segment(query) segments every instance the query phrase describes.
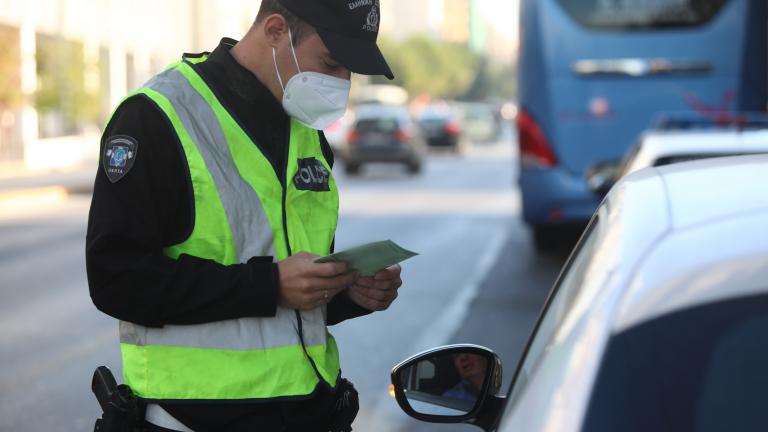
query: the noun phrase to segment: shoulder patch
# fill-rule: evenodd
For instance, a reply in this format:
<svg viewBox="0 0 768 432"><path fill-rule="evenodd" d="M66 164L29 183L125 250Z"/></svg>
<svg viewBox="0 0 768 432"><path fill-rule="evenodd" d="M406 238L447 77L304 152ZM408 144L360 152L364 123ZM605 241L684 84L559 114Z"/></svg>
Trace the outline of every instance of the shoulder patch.
<svg viewBox="0 0 768 432"><path fill-rule="evenodd" d="M131 169L136 158L138 147L138 141L132 137L125 135L115 135L107 138L104 148L103 163L103 167L107 176L113 184L123 178Z"/></svg>

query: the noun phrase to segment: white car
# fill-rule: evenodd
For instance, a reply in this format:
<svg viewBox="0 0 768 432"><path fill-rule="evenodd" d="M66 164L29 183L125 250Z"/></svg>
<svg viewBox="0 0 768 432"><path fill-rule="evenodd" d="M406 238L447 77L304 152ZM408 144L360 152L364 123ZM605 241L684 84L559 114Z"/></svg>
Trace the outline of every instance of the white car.
<svg viewBox="0 0 768 432"><path fill-rule="evenodd" d="M647 167L660 166L686 161L718 157L764 153L768 153L768 117L755 115L750 115L740 121L739 117L726 119L720 123L704 118L670 117L660 123L656 128L645 132L627 154L622 161L610 162L596 165L587 172L587 181L592 190L603 196L618 179L631 173Z"/></svg>
<svg viewBox="0 0 768 432"><path fill-rule="evenodd" d="M768 250L768 156L741 156L690 162L640 170L622 179L602 202L552 290L508 391L499 395L501 370L498 357L486 348L467 345L444 347L412 357L394 368L391 379L399 405L411 416L431 422L472 423L488 431L523 432L747 431L768 430Z"/></svg>

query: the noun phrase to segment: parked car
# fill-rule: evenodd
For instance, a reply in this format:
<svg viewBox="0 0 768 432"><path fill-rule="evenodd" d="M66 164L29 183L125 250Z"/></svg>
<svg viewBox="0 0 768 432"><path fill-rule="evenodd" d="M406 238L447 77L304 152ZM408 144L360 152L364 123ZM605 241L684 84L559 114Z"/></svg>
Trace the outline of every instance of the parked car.
<svg viewBox="0 0 768 432"><path fill-rule="evenodd" d="M768 189L768 156L742 156L697 161L640 170L619 181L600 205L550 293L508 390L502 395L500 359L489 349L468 345L449 346L422 353L394 367L391 377L398 404L410 415L424 421L474 424L487 431L524 432L600 432L745 431L768 430L768 342Z"/></svg>
<svg viewBox="0 0 768 432"><path fill-rule="evenodd" d="M762 153L768 153L768 114L734 114L726 117L714 118L676 114L663 116L655 128L644 133L638 141L621 161L611 161L600 163L587 171L587 182L592 190L602 198L619 178L649 166L661 166L679 162L709 158Z"/></svg>
<svg viewBox="0 0 768 432"><path fill-rule="evenodd" d="M352 122L354 115L352 110L347 110L344 116L340 119L336 121L323 131L323 132L335 155L341 153L343 148L347 145L346 141L350 126Z"/></svg>
<svg viewBox="0 0 768 432"><path fill-rule="evenodd" d="M500 133L500 127L501 115L500 110L495 107L492 104L477 102L471 103L456 103L455 108L458 113L463 132L463 137L472 143L490 143L495 141L498 137Z"/></svg>
<svg viewBox="0 0 768 432"><path fill-rule="evenodd" d="M422 112L418 118L418 122L424 134L427 143L430 149L443 149L458 153L463 150L462 129L459 119L455 112L447 108L442 109L428 109Z"/></svg>
<svg viewBox="0 0 768 432"><path fill-rule="evenodd" d="M345 147L341 153L347 174L357 174L362 166L367 163L378 162L388 162L405 164L409 173L416 174L420 172L425 151L425 143L419 128L412 119L407 109L402 106L372 105L365 105L355 108L354 123L349 129Z"/></svg>

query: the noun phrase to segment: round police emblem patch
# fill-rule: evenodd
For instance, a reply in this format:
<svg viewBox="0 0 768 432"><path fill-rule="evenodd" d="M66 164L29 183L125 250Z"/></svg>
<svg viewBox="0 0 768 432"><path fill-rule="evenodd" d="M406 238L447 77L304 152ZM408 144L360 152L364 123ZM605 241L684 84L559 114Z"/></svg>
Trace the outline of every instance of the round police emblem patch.
<svg viewBox="0 0 768 432"><path fill-rule="evenodd" d="M138 146L138 142L132 137L124 135L115 135L107 138L102 159L105 172L110 181L114 183L120 180L129 172L133 165L137 154Z"/></svg>

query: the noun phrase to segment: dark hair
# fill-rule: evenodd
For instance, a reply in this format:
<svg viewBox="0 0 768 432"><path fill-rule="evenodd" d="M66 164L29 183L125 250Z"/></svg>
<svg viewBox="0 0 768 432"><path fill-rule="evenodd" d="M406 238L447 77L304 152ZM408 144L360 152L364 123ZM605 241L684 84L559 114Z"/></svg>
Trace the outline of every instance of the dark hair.
<svg viewBox="0 0 768 432"><path fill-rule="evenodd" d="M278 14L284 17L291 32L294 46L299 44L302 39L314 33L315 29L310 25L287 9L277 0L262 0L261 5L254 24L260 23L272 14Z"/></svg>

